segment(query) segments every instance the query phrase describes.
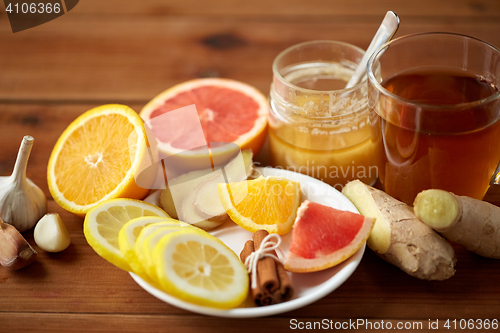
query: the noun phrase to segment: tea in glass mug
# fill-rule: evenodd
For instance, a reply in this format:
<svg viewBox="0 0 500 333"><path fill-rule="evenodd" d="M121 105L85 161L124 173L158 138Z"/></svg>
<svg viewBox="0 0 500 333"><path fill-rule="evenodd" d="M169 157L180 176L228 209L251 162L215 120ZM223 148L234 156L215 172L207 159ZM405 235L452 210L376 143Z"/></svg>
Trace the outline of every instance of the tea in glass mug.
<svg viewBox="0 0 500 333"><path fill-rule="evenodd" d="M409 204L413 204L414 199L420 191L433 188L445 190L479 199L483 198L496 171L500 160L500 92L500 50L485 42L468 36L446 33L425 33L406 36L394 40L381 47L371 58L367 68L368 74L370 121L373 140L376 144L376 153L380 181L389 195Z"/></svg>

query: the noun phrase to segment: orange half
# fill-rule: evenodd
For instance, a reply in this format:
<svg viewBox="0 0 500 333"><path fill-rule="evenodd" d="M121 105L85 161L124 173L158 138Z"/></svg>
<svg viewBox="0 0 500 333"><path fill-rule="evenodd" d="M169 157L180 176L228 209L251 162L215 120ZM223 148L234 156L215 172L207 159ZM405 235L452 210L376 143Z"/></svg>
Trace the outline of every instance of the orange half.
<svg viewBox="0 0 500 333"><path fill-rule="evenodd" d="M146 134L142 120L135 111L125 105L103 105L87 111L72 122L59 138L53 150L49 160L47 177L49 189L54 199L60 206L69 211L80 216L84 216L88 210L103 201L114 198L122 198L143 199L150 189L139 187L136 183L135 178L150 162L151 157L148 147ZM154 179L152 174L141 179L141 184L149 183L146 178Z"/></svg>

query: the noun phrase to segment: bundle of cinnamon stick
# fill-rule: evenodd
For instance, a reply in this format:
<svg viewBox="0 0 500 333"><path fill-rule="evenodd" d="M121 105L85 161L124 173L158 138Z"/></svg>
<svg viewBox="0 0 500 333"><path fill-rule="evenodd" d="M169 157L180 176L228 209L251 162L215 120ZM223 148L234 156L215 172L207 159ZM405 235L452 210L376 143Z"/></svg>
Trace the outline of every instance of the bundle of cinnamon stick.
<svg viewBox="0 0 500 333"><path fill-rule="evenodd" d="M250 274L257 274L257 285L252 289L252 278L250 281L251 294L256 305L261 306L275 304L290 300L294 294L294 289L290 279L281 262L271 257L263 257L257 262L256 271ZM264 239L269 233L265 230L259 230L253 234L253 240L248 240L239 256L244 263L248 257L254 252L260 248ZM277 257L277 253L273 250L268 253Z"/></svg>

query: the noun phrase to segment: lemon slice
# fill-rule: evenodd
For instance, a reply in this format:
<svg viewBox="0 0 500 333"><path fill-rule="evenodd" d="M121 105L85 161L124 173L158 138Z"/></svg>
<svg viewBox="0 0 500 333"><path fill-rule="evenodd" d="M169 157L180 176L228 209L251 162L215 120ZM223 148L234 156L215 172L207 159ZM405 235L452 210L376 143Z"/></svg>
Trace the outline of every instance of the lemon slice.
<svg viewBox="0 0 500 333"><path fill-rule="evenodd" d="M87 214L84 221L84 234L88 243L94 250L98 254L102 257L118 267L125 270L131 271L131 268L124 257L119 247L118 235L120 230L126 223L135 218L143 216L159 216L165 218L169 217L165 212L156 206L139 200L127 199L113 199L102 202L90 210Z"/></svg>
<svg viewBox="0 0 500 333"><path fill-rule="evenodd" d="M137 238L144 227L156 223L170 220L167 218L156 216L143 216L131 220L123 225L119 232L118 237L119 248L122 253L124 258L128 263L133 272L141 276L145 274L145 271L138 258L134 249Z"/></svg>
<svg viewBox="0 0 500 333"><path fill-rule="evenodd" d="M144 250L146 246L145 244L147 237L157 230L165 228L178 228L180 225L180 221L172 219L170 220L163 221L153 224L151 224L145 227L140 231L139 235L136 240L134 247L134 251L137 257L138 262L142 267L149 278L148 270L148 266L152 265L152 263L148 262L147 256ZM157 275L153 275L154 278Z"/></svg>
<svg viewBox="0 0 500 333"><path fill-rule="evenodd" d="M170 233L178 231L183 228L179 226L172 226L160 228L151 233L145 240L142 246L141 257L142 258L141 262L144 267L146 272L151 279L155 281L157 280L156 268L152 256L153 250L156 245L162 237Z"/></svg>
<svg viewBox="0 0 500 333"><path fill-rule="evenodd" d="M190 228L164 235L154 249L153 258L157 268L158 282L164 290L174 296L191 303L225 309L238 306L246 299L248 292L248 274L244 265L235 253L220 240L203 231L195 231Z"/></svg>
<svg viewBox="0 0 500 333"><path fill-rule="evenodd" d="M295 220L301 197L300 184L297 182L289 180L283 178L271 177L266 178L262 176L254 180L232 183L224 183L218 184L218 191L220 200L229 217L237 224L248 231L255 232L260 229L264 229L271 233L275 233L283 235L291 231Z"/></svg>

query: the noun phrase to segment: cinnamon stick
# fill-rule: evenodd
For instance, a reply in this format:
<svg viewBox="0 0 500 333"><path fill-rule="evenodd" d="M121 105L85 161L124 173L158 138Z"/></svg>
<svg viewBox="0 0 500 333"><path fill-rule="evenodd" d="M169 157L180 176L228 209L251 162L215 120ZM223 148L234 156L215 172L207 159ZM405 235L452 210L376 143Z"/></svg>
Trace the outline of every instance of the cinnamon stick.
<svg viewBox="0 0 500 333"><path fill-rule="evenodd" d="M256 288L251 288L251 281L250 286L252 297L254 301L257 306L263 306L272 304L275 298L266 290L261 287L262 285L259 280L259 276L257 272L253 272L252 274L257 274L257 284ZM243 249L240 254L240 258L244 263L248 256L255 251L254 247L254 243L252 240L248 240L245 244Z"/></svg>
<svg viewBox="0 0 500 333"><path fill-rule="evenodd" d="M291 280L282 263L276 263L278 275L280 282L280 288L274 293L273 297L277 303L282 302L288 301L292 298L294 293L294 289Z"/></svg>
<svg viewBox="0 0 500 333"><path fill-rule="evenodd" d="M274 293L280 286L276 268L276 262L274 258L268 257L264 257L257 262L257 268L258 274L262 289L266 290L270 293ZM264 238L269 234L266 230L258 230L253 234L253 238L255 250L258 250L260 247ZM275 253L270 253L271 254L277 255Z"/></svg>
<svg viewBox="0 0 500 333"><path fill-rule="evenodd" d="M252 297L256 305L260 306L280 303L291 299L294 293L294 289L291 280L282 263L271 257L265 257L257 260L256 271L250 274L256 274L256 287L252 289L252 283L250 280L250 286ZM239 256L243 262L254 252L259 249L264 239L269 233L265 230L260 230L253 234L253 240L248 240L244 245L244 247ZM265 252L278 258L277 253L273 250ZM252 275L249 277L252 279Z"/></svg>
<svg viewBox="0 0 500 333"><path fill-rule="evenodd" d="M262 258L258 263L258 266L259 277L261 277L262 284L261 288L269 290L273 295L274 300L273 303L279 303L290 300L293 296L294 290L291 280L288 274L285 270L282 263L270 257ZM255 249L259 249L263 239L269 234L266 230L259 230L253 234L253 238L255 246ZM268 253L277 257L278 257L277 253L274 250ZM259 265L262 262L260 266Z"/></svg>

